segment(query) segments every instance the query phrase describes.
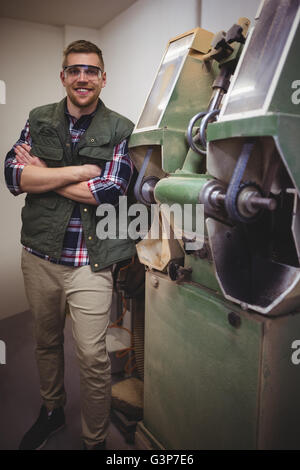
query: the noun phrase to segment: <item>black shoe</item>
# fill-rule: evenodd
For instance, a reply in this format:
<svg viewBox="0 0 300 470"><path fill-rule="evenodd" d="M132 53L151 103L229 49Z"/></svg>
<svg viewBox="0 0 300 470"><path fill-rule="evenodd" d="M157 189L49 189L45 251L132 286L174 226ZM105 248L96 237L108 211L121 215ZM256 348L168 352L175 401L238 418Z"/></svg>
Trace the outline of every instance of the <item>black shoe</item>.
<svg viewBox="0 0 300 470"><path fill-rule="evenodd" d="M85 444L84 442L83 445L83 450L105 450L106 448L106 444L105 440L101 442L100 442L92 447L91 449L87 449L86 445Z"/></svg>
<svg viewBox="0 0 300 470"><path fill-rule="evenodd" d="M24 436L19 447L19 450L38 450L42 448L46 443L49 437L56 432L62 428L65 424L65 418L64 411L62 407L54 409L51 414L48 414L47 408L43 405L41 408L39 417L35 423Z"/></svg>

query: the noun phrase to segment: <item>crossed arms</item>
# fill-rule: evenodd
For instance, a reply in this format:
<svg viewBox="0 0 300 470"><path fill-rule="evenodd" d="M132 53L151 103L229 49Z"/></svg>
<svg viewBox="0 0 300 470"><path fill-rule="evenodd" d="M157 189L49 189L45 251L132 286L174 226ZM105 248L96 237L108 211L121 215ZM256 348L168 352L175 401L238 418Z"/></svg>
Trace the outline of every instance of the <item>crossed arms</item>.
<svg viewBox="0 0 300 470"><path fill-rule="evenodd" d="M52 190L65 197L78 202L89 204L99 205L89 188L87 181L95 177L100 176L102 169L96 165L88 164L77 166L72 166L57 168L48 168L45 162L37 157L30 155L31 147L24 143L15 147L15 151L16 159L18 163L25 166L22 172L20 180L20 187L23 192L32 193L42 193Z"/></svg>
<svg viewBox="0 0 300 470"><path fill-rule="evenodd" d="M42 160L34 156L30 155L31 142L28 136L28 127L25 126L17 143L6 156L5 165L5 179L8 188L13 195L18 195L24 192L31 192L40 193L50 191L55 191L65 197L81 203L97 205L104 203L117 205L119 201L119 196L126 194L133 172L133 165L128 154L128 145L127 140L122 141L119 145L115 146L113 152L112 160L106 163L101 173L100 167L88 164L84 165L53 168L47 168L46 163Z"/></svg>

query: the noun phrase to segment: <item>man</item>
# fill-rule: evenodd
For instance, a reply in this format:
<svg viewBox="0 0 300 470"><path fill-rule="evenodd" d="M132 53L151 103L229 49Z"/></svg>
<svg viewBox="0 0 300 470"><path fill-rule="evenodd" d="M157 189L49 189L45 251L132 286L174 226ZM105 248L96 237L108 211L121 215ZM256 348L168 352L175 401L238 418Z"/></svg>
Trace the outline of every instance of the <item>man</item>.
<svg viewBox="0 0 300 470"><path fill-rule="evenodd" d="M19 449L37 449L42 447L50 435L65 424L64 407L66 400L63 377L64 372L63 337L66 302L69 307L80 370L82 432L85 449L104 449L108 429L110 405L110 364L105 342L112 297L112 265L133 255L136 248L131 240L98 239L96 233L97 217L96 212L98 204L109 203L117 206L120 196L126 194L133 171L133 166L127 153L127 142L134 125L127 119L105 107L99 96L102 89L106 84L106 75L101 51L97 46L87 41L79 40L70 44L64 52L63 69L59 75L68 96L61 102L40 107L32 111L17 143L7 155L5 163L5 175L8 188L15 195L27 193L22 213L22 267L26 292L35 323L36 355L40 378L42 405L38 419L22 440Z"/></svg>

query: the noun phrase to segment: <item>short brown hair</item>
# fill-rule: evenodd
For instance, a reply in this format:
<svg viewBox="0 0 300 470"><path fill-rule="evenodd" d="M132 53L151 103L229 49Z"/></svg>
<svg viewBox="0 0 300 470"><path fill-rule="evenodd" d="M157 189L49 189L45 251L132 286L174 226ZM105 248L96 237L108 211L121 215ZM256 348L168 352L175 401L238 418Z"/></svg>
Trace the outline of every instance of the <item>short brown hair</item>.
<svg viewBox="0 0 300 470"><path fill-rule="evenodd" d="M63 67L67 65L67 56L71 53L95 53L98 55L100 63L102 70L104 70L104 63L103 59L102 52L96 45L88 41L82 40L76 40L68 45L64 50L63 53L63 61L62 65Z"/></svg>

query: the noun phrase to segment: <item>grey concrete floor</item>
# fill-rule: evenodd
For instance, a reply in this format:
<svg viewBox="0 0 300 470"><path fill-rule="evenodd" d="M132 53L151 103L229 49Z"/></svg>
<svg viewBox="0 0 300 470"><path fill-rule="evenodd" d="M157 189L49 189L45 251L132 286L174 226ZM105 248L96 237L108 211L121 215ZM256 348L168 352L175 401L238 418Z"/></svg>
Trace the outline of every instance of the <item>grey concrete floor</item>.
<svg viewBox="0 0 300 470"><path fill-rule="evenodd" d="M41 402L39 394L39 383L34 354L34 343L32 331L32 320L30 312L25 312L0 321L0 339L6 343L6 364L0 364L0 450L12 450L17 449L23 435L35 421L39 413ZM71 320L67 317L65 332L65 386L67 394L67 403L65 408L66 420L66 427L50 438L43 450L82 450L80 412L79 372L75 355L71 330ZM107 444L107 450L135 450L135 446L127 443L117 428L111 422ZM119 374L113 376L113 383L121 378Z"/></svg>

